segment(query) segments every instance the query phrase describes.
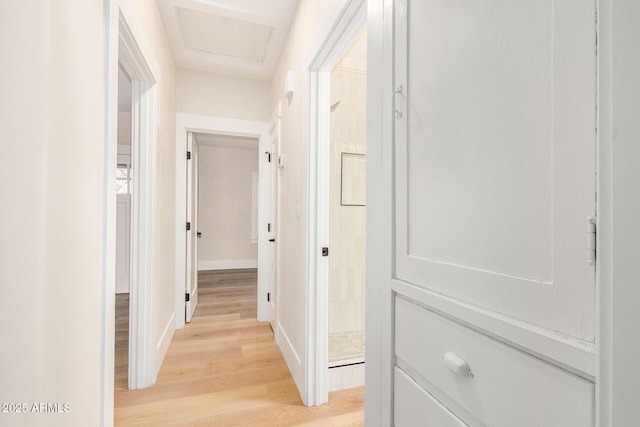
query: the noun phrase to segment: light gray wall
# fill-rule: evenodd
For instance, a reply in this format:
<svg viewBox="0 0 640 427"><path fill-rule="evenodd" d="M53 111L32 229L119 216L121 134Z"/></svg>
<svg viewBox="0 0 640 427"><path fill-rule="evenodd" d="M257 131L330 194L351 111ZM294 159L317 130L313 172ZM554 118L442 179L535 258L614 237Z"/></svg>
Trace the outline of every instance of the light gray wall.
<svg viewBox="0 0 640 427"><path fill-rule="evenodd" d="M257 267L257 243L251 243L252 195L252 172L258 172L258 154L256 141L256 149L241 149L199 146L199 206L198 231L202 232L202 237L198 243L198 270Z"/></svg>

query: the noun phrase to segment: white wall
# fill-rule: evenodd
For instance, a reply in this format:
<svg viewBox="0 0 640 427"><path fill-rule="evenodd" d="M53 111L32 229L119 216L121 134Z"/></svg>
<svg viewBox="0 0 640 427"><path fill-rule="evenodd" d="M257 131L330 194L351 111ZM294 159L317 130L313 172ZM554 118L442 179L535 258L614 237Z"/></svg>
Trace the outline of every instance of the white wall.
<svg viewBox="0 0 640 427"><path fill-rule="evenodd" d="M71 411L65 414L0 414L0 424L15 426L75 426L100 425L102 239L103 207L102 193L103 177L103 2L99 0L62 0L56 1L33 0L21 2L0 2L0 48L4 63L0 70L0 127L3 132L1 143L5 161L0 171L2 206L0 213L0 285L2 289L0 333L0 402L51 403L69 403Z"/></svg>
<svg viewBox="0 0 640 427"><path fill-rule="evenodd" d="M177 110L182 113L197 114L220 117L259 121L269 121L272 109L270 102L270 85L268 81L227 76L206 72L183 69L177 69Z"/></svg>
<svg viewBox="0 0 640 427"><path fill-rule="evenodd" d="M157 160L156 231L155 314L156 371L159 369L175 328L174 318L175 314L175 173L176 96L175 65L156 0L121 0L124 6L129 8L134 12L139 25L135 35L141 42L145 56L152 59L152 68L157 80L157 104L158 108L157 133Z"/></svg>
<svg viewBox="0 0 640 427"><path fill-rule="evenodd" d="M252 172L258 172L258 153L256 140L256 149L241 149L205 146L199 145L199 204L198 231L202 232L202 237L198 243L198 269L203 270L257 267L257 243L251 243L252 195Z"/></svg>
<svg viewBox="0 0 640 427"><path fill-rule="evenodd" d="M346 1L342 0L327 1L301 0L299 4L277 67L271 87L272 111L277 107L277 101L283 97L284 79L288 70L296 72L296 88L292 99L283 101L281 145L286 164L280 176L281 181L280 228L278 237L280 251L280 268L279 285L280 323L281 349L303 400L307 401L305 380L304 376L307 357L305 346L306 322L306 280L307 188L307 150L309 138L309 66Z"/></svg>

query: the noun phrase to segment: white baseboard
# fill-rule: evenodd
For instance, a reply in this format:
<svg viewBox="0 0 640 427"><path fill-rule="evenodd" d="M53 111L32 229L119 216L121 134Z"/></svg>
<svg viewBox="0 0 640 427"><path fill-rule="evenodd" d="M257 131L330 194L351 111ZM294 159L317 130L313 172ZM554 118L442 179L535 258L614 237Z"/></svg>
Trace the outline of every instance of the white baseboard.
<svg viewBox="0 0 640 427"><path fill-rule="evenodd" d="M156 348L155 367L155 371L154 382L158 374L170 344L175 331L175 312L174 312L167 323L160 339L157 344Z"/></svg>
<svg viewBox="0 0 640 427"><path fill-rule="evenodd" d="M360 386L364 385L365 377L365 363L359 363L350 365L333 367L328 369L328 388L329 392L339 390Z"/></svg>
<svg viewBox="0 0 640 427"><path fill-rule="evenodd" d="M198 271L213 270L240 269L257 268L258 266L258 259L240 259L236 260L220 260L198 261Z"/></svg>
<svg viewBox="0 0 640 427"><path fill-rule="evenodd" d="M305 377L304 367L300 358L288 336L284 329L278 323L279 337L279 342L277 343L279 347L300 394L304 404L306 405L306 396L304 391L305 389L304 383Z"/></svg>

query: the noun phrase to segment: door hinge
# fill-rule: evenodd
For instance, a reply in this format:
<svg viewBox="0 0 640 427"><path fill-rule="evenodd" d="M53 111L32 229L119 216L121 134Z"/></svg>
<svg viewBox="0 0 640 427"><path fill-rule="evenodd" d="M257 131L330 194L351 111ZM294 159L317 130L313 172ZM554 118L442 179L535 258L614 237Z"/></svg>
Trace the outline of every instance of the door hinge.
<svg viewBox="0 0 640 427"><path fill-rule="evenodd" d="M595 265L596 261L596 254L597 250L596 245L596 237L597 233L596 220L594 217L587 217L587 263L590 265Z"/></svg>
<svg viewBox="0 0 640 427"><path fill-rule="evenodd" d="M190 295L189 293L185 293L185 302L189 302L190 300Z"/></svg>
<svg viewBox="0 0 640 427"><path fill-rule="evenodd" d="M267 301L270 302L270 293L267 293Z"/></svg>
<svg viewBox="0 0 640 427"><path fill-rule="evenodd" d="M190 231L191 229L191 224L190 222L186 222L186 231Z"/></svg>
<svg viewBox="0 0 640 427"><path fill-rule="evenodd" d="M271 223L268 223L267 227L267 231L270 232L271 232Z"/></svg>
<svg viewBox="0 0 640 427"><path fill-rule="evenodd" d="M186 156L187 160L190 160L191 158L191 151L187 151Z"/></svg>
<svg viewBox="0 0 640 427"><path fill-rule="evenodd" d="M329 248L327 247L322 247L322 251L321 252L323 257L325 257L329 255Z"/></svg>
<svg viewBox="0 0 640 427"><path fill-rule="evenodd" d="M399 85L393 92L394 106L395 104L395 98L397 94L402 94L404 90L403 85ZM394 108L394 111L396 119L399 119L403 117L403 111L397 108Z"/></svg>

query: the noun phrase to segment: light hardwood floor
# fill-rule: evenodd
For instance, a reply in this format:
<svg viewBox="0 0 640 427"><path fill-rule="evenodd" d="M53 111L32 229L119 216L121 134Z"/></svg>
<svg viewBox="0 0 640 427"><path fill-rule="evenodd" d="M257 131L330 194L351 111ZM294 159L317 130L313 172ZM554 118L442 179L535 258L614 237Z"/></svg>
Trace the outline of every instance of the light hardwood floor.
<svg viewBox="0 0 640 427"><path fill-rule="evenodd" d="M151 388L142 390L127 390L128 299L127 295L117 295L116 303L115 426L297 426L364 426L363 403L365 391L362 387L331 393L328 404L318 407L304 407L268 324L256 321L256 270L228 270L214 272L200 272L199 287L199 302L193 321L182 330L176 331L155 385Z"/></svg>

